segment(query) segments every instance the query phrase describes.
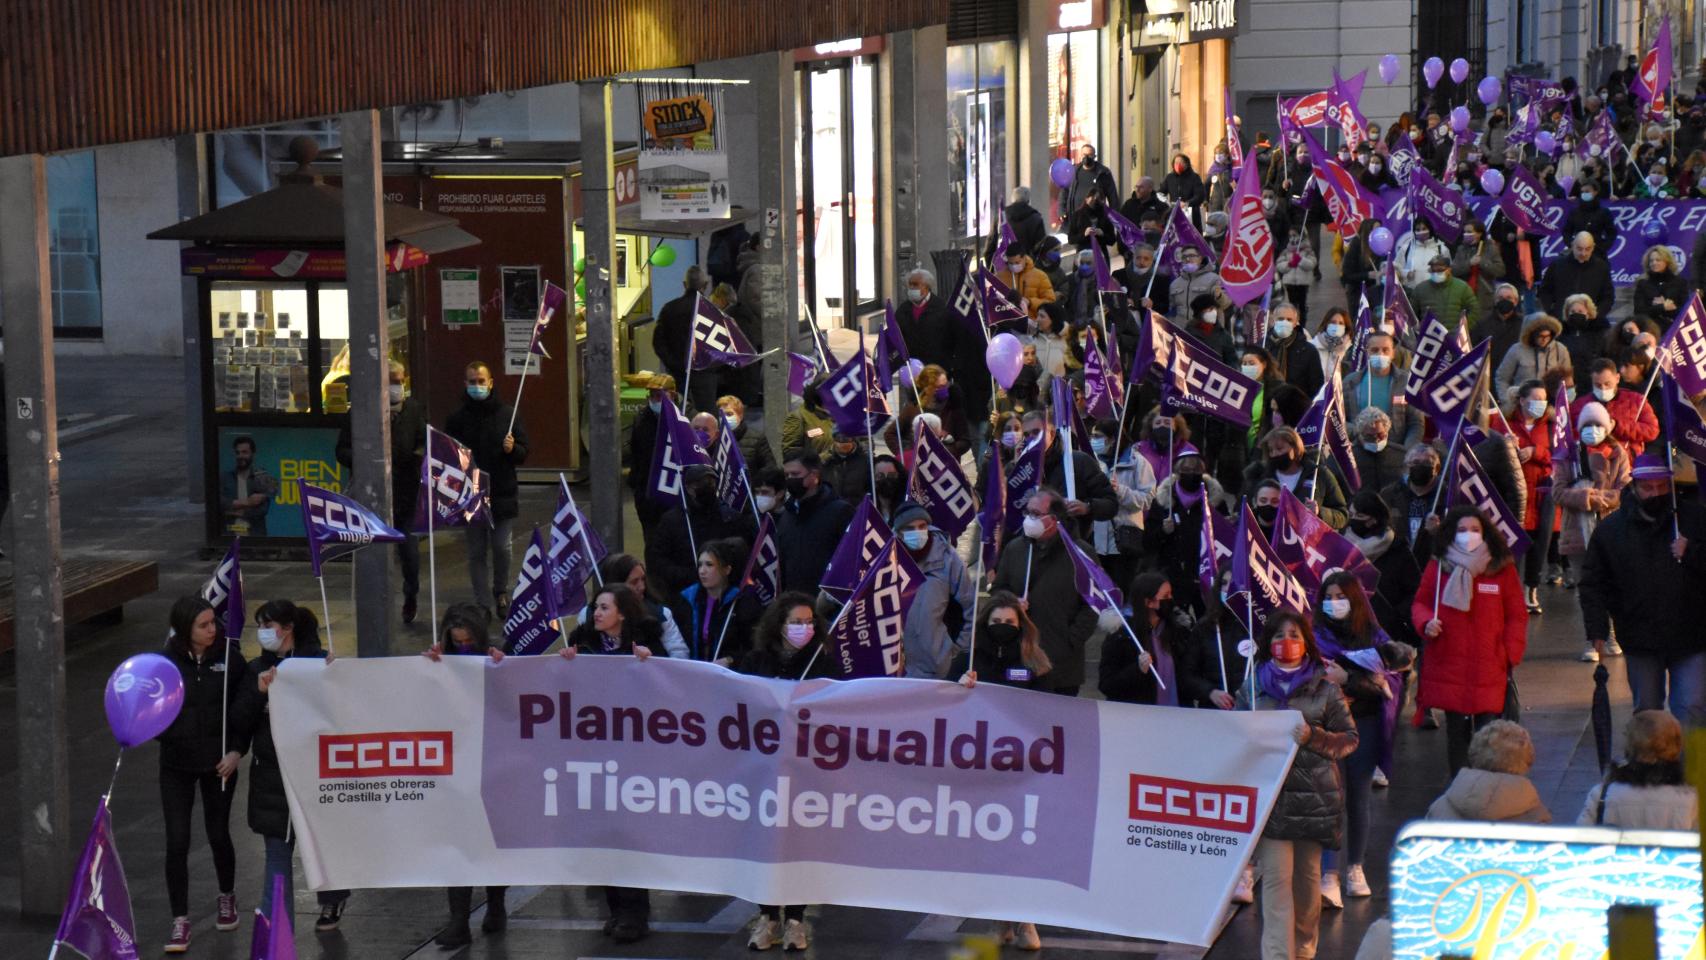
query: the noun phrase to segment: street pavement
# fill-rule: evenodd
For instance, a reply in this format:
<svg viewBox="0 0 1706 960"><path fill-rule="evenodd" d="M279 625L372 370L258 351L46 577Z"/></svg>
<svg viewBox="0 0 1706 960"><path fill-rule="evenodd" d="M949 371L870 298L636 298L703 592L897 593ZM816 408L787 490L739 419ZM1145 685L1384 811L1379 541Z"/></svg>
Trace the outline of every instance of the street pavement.
<svg viewBox="0 0 1706 960"><path fill-rule="evenodd" d="M62 422L66 424L61 488L65 553L157 560L161 590L126 607L124 622L102 627L68 626L66 659L74 851L119 755L101 713L102 688L109 671L126 656L159 649L171 600L198 589L213 565L204 557L201 507L186 500L180 361L65 358L59 365ZM654 897L653 936L622 948L601 936L602 896L590 888L518 888L510 892L510 929L453 954L429 943L447 917L440 889L357 890L337 933L314 933L315 905L298 874L296 901L298 954L304 958L380 958L736 957L748 955L745 929L756 908L728 897L661 893ZM1557 820L1572 821L1598 775L1588 720L1592 667L1575 661L1582 635L1574 593L1547 587L1545 614L1531 622L1528 656L1516 676L1539 761L1532 777ZM1447 782L1442 733L1403 726L1393 786L1376 792L1368 873L1377 895L1324 914L1320 958L1352 958L1366 926L1383 911L1387 853L1400 825L1421 815ZM129 753L118 774L112 809L144 956L157 953L170 925L163 881L164 834L156 784L157 750L151 743ZM989 933L991 922L902 912L831 906L812 909L813 957L941 958L964 934ZM191 862L194 957L247 958L249 919L261 888L262 842L245 824L247 778L239 777L231 827L237 846L242 931L222 934L213 930L215 884L210 856L197 824ZM0 794L0 957L45 957L54 921L18 919L20 877L15 851L19 820L15 792ZM1045 953L1052 957L1203 957L1204 950L1044 927ZM305 563L252 563L243 565L249 605L278 596L318 606L319 594ZM1233 915L1208 958L1257 957L1260 915L1247 906ZM439 604L470 598L459 535L439 534ZM353 653L349 566L337 563L326 574L338 650ZM418 623L406 628L394 614L389 650L395 655L413 655L428 644L425 610ZM554 496L550 487L524 488L522 530L548 519ZM0 659L0 715L13 715L20 691L9 654ZM0 736L0 783L17 783L17 739ZM1611 659L1614 714L1620 724L1630 710L1621 664ZM629 509L626 542L637 550L641 533ZM257 654L250 631L247 654Z"/></svg>

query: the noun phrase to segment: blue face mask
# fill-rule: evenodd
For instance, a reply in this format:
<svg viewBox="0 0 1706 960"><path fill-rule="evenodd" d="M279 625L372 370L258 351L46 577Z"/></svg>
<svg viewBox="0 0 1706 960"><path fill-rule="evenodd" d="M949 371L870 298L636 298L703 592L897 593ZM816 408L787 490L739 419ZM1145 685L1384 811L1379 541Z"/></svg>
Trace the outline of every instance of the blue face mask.
<svg viewBox="0 0 1706 960"><path fill-rule="evenodd" d="M905 546L910 550L920 550L928 543L929 533L928 529L909 529L901 532L901 538Z"/></svg>
<svg viewBox="0 0 1706 960"><path fill-rule="evenodd" d="M487 385L470 384L466 386L466 391L469 397L475 400L482 401L488 398L491 392L491 387Z"/></svg>
<svg viewBox="0 0 1706 960"><path fill-rule="evenodd" d="M1091 448L1093 453L1098 457L1104 455L1108 447L1109 443L1107 439L1102 437L1093 437L1091 440Z"/></svg>

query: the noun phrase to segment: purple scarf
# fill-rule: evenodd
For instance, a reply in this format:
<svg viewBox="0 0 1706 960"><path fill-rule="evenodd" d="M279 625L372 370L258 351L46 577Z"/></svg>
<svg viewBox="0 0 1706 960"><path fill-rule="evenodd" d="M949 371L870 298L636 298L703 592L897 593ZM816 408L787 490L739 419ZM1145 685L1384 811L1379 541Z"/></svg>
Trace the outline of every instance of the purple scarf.
<svg viewBox="0 0 1706 960"><path fill-rule="evenodd" d="M1320 673L1322 668L1320 663L1308 663L1294 672L1287 673L1277 668L1272 660L1267 660L1258 665L1256 669L1257 682L1261 691L1277 702L1277 709L1285 709L1289 707L1289 701L1292 695Z"/></svg>

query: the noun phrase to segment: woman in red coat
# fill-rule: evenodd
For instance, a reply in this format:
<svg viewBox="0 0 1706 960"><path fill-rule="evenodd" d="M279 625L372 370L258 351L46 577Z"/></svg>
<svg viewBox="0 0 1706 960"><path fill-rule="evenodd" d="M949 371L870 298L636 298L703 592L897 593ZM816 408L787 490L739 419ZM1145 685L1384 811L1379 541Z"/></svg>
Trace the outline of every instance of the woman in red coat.
<svg viewBox="0 0 1706 960"><path fill-rule="evenodd" d="M1504 708L1509 676L1524 654L1528 614L1521 593L1521 585L1509 546L1476 508L1463 504L1448 511L1441 528L1455 532L1452 537L1436 537L1435 555L1424 571L1413 604L1413 622L1424 625L1425 646L1417 703L1419 711L1437 707L1446 713L1447 753L1452 777L1466 762L1468 745L1476 729L1500 717Z"/></svg>
<svg viewBox="0 0 1706 960"><path fill-rule="evenodd" d="M1544 382L1531 379L1518 385L1507 418L1509 430L1517 448L1527 495L1527 505L1523 525L1532 542L1525 556L1522 570L1526 608L1531 615L1542 614L1537 592L1548 561L1558 563L1553 536L1557 528L1557 509L1550 497L1552 476L1553 411Z"/></svg>

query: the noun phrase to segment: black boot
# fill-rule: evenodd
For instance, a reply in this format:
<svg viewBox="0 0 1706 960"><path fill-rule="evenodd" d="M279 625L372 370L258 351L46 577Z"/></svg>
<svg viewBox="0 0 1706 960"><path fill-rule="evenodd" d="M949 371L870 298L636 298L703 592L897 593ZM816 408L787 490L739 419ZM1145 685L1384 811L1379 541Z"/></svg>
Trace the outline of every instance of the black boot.
<svg viewBox="0 0 1706 960"><path fill-rule="evenodd" d="M434 943L444 948L454 948L468 945L472 939L469 920L472 898L472 888L463 887L447 889L450 918L448 925L434 937Z"/></svg>
<svg viewBox="0 0 1706 960"><path fill-rule="evenodd" d="M485 933L495 933L506 929L508 916L505 901L506 887L487 887L488 896L485 915L482 921L481 928Z"/></svg>

